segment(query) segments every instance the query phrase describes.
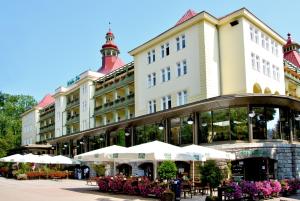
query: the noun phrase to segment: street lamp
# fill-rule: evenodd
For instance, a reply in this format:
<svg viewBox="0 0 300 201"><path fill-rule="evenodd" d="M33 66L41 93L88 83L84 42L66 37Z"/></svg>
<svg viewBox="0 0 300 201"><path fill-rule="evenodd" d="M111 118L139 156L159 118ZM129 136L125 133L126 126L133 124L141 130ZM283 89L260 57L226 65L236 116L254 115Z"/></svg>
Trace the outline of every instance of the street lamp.
<svg viewBox="0 0 300 201"><path fill-rule="evenodd" d="M158 126L159 130L163 130L164 129L164 125L161 121Z"/></svg>
<svg viewBox="0 0 300 201"><path fill-rule="evenodd" d="M190 125L192 125L194 122L192 117L191 114L187 120L187 123Z"/></svg>
<svg viewBox="0 0 300 201"><path fill-rule="evenodd" d="M256 111L251 110L253 111L250 111L248 115L249 115L250 118L252 118L256 115L255 112Z"/></svg>
<svg viewBox="0 0 300 201"><path fill-rule="evenodd" d="M125 136L127 136L127 138L130 134L130 128L126 127L128 128L125 128Z"/></svg>

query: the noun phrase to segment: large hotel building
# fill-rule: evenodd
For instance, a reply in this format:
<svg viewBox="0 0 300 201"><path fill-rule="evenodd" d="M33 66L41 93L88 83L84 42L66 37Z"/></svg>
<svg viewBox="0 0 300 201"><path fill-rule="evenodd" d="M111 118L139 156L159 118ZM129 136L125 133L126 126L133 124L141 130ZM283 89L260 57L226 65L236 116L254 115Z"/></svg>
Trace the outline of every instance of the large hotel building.
<svg viewBox="0 0 300 201"><path fill-rule="evenodd" d="M139 46L129 52L134 61L125 65L119 56L119 50L114 41L114 35L110 29L106 35L106 43L101 47L102 65L96 72L88 70L70 80L66 86L57 88L52 95L48 95L35 107L22 114L22 145L37 150L41 153L48 152L72 156L103 147L115 144L127 147L155 140L163 141L174 145L183 146L190 144L197 144L236 153L236 160L232 161L233 175L247 179L284 178L300 176L300 101L300 64L299 45L291 40L290 33L286 40L245 8L243 8L218 19L205 11L197 13L189 9L174 26ZM138 170L140 164L134 163L130 165L132 173ZM189 163L181 162L185 172L189 172Z"/></svg>

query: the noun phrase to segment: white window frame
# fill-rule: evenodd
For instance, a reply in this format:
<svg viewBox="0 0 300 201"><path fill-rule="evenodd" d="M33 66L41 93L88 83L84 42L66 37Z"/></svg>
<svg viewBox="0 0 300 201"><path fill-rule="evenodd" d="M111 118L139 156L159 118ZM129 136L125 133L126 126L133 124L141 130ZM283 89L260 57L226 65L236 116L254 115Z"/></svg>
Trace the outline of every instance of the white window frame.
<svg viewBox="0 0 300 201"><path fill-rule="evenodd" d="M186 41L185 38L186 40L185 35L184 33L181 37L181 47L183 50L186 46Z"/></svg>
<svg viewBox="0 0 300 201"><path fill-rule="evenodd" d="M161 58L164 58L165 56L165 46L163 45L161 45Z"/></svg>

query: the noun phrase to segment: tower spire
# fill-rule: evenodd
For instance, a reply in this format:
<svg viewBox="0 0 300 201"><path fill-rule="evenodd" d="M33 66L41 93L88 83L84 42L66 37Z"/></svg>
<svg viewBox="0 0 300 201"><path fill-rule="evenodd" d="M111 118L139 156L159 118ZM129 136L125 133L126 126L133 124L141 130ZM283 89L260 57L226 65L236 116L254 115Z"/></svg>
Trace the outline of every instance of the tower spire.
<svg viewBox="0 0 300 201"><path fill-rule="evenodd" d="M105 36L106 42L102 47L100 51L100 52L102 56L102 65L98 71L98 72L106 74L124 65L123 61L118 57L118 56L120 52L117 45L114 42L114 35L111 30L111 24L109 21L109 29Z"/></svg>

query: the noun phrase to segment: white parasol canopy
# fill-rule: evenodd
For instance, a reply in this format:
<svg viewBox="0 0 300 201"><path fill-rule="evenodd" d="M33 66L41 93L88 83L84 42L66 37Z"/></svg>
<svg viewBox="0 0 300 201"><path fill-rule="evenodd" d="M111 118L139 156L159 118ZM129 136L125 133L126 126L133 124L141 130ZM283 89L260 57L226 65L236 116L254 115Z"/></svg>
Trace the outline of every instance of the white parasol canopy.
<svg viewBox="0 0 300 201"><path fill-rule="evenodd" d="M189 145L181 148L187 153L194 154L198 154L204 156L202 157L208 160L211 159L216 159L235 160L235 154L219 150L207 147L197 145L193 144L191 145Z"/></svg>
<svg viewBox="0 0 300 201"><path fill-rule="evenodd" d="M51 163L54 164L79 164L81 163L77 160L73 159L60 155L52 157Z"/></svg>
<svg viewBox="0 0 300 201"><path fill-rule="evenodd" d="M114 157L115 158L119 158L117 157L119 153L126 153L128 149L128 148L116 145L113 145L111 146L95 150L78 155L77 154L74 158L78 160L85 161L112 161Z"/></svg>
<svg viewBox="0 0 300 201"><path fill-rule="evenodd" d="M22 159L20 159L20 162L24 163L28 162L29 163L40 163L40 158L42 158L38 155L35 155L31 153L27 154L26 154L22 156Z"/></svg>
<svg viewBox="0 0 300 201"><path fill-rule="evenodd" d="M23 156L19 154L16 154L2 158L0 158L0 162L21 162L21 161L23 157Z"/></svg>
<svg viewBox="0 0 300 201"><path fill-rule="evenodd" d="M119 159L138 160L149 160L154 161L173 160L186 161L190 161L194 159L193 155L188 153L180 147L166 143L159 141L154 141L146 143L130 147L128 149L126 153L120 153L118 156ZM200 157L199 160L203 160Z"/></svg>

